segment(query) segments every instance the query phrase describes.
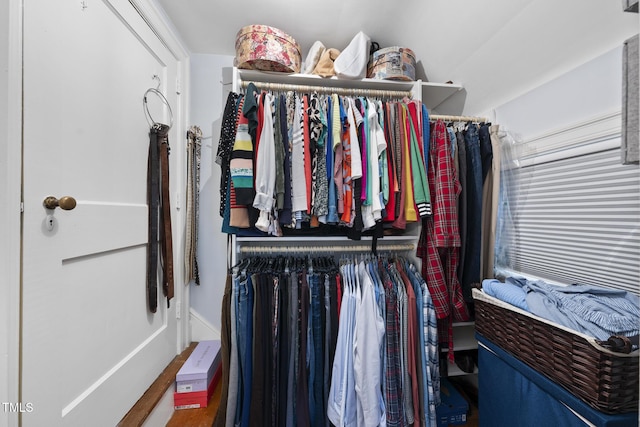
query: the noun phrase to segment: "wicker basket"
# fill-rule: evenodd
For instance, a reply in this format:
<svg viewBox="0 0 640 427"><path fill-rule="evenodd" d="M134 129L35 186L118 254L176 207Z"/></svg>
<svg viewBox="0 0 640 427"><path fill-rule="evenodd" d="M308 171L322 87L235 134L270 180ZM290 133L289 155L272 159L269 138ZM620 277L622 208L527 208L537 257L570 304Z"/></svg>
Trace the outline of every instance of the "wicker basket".
<svg viewBox="0 0 640 427"><path fill-rule="evenodd" d="M597 410L611 414L637 411L639 396L639 363L638 350L630 354L615 353L598 345L594 339L534 315L488 295L474 288L473 295L475 301L476 329L478 333L498 345L517 358L548 377Z"/></svg>

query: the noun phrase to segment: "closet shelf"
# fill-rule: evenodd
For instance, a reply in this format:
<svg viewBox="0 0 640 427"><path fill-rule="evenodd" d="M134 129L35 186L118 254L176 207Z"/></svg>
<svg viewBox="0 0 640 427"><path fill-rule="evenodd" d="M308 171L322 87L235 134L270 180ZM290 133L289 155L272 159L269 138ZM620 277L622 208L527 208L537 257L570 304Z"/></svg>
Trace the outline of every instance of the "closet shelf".
<svg viewBox="0 0 640 427"><path fill-rule="evenodd" d="M445 101L459 91L463 89L463 86L456 84L439 83L429 82L422 82L422 101L429 111L435 109Z"/></svg>
<svg viewBox="0 0 640 427"><path fill-rule="evenodd" d="M460 351L474 350L477 349L477 343L472 343L470 342L465 345L456 345L454 349L454 353ZM444 347L441 351L444 355L444 353L448 353L448 349Z"/></svg>
<svg viewBox="0 0 640 427"><path fill-rule="evenodd" d="M454 328L458 327L462 327L469 326L475 327L475 321L468 321L466 322L454 322L453 325Z"/></svg>
<svg viewBox="0 0 640 427"><path fill-rule="evenodd" d="M477 367L475 368L473 373L470 373L462 371L457 365L453 364L448 364L447 369L447 376L449 377L460 376L464 376L478 373L478 371Z"/></svg>

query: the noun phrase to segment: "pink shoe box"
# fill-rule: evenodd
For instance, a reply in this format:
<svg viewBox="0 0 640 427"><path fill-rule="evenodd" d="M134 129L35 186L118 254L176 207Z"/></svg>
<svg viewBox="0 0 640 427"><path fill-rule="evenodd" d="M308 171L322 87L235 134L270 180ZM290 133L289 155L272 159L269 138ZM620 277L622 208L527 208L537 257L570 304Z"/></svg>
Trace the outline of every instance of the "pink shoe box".
<svg viewBox="0 0 640 427"><path fill-rule="evenodd" d="M221 377L221 365L219 365L210 384L209 383L208 389L203 391L187 392L179 393L174 391L174 409L177 410L185 409L206 408Z"/></svg>

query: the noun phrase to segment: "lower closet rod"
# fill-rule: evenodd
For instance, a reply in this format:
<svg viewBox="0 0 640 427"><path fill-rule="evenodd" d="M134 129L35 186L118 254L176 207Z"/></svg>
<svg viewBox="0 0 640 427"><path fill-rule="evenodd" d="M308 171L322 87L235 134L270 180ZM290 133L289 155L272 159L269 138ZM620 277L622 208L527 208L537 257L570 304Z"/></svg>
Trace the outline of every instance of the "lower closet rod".
<svg viewBox="0 0 640 427"><path fill-rule="evenodd" d="M373 248L369 245L346 245L344 246L294 246L290 247L272 246L243 246L239 249L241 253L253 253L257 254L272 253L299 253L303 252L320 253L332 252L336 253L363 252L370 252ZM415 251L415 244L382 244L378 243L377 251Z"/></svg>

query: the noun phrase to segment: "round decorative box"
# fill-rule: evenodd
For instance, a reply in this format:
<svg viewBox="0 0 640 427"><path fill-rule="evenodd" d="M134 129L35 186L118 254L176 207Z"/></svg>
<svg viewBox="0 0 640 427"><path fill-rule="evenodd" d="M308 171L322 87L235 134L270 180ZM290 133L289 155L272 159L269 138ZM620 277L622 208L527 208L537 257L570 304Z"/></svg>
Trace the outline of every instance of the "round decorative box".
<svg viewBox="0 0 640 427"><path fill-rule="evenodd" d="M372 55L369 63L367 76L370 78L378 79L411 81L415 80L415 72L416 60L414 52L410 48L396 47L388 47L375 51Z"/></svg>
<svg viewBox="0 0 640 427"><path fill-rule="evenodd" d="M301 68L301 50L295 39L280 29L264 25L250 25L241 28L237 34L235 43L237 68L292 73L299 73Z"/></svg>

